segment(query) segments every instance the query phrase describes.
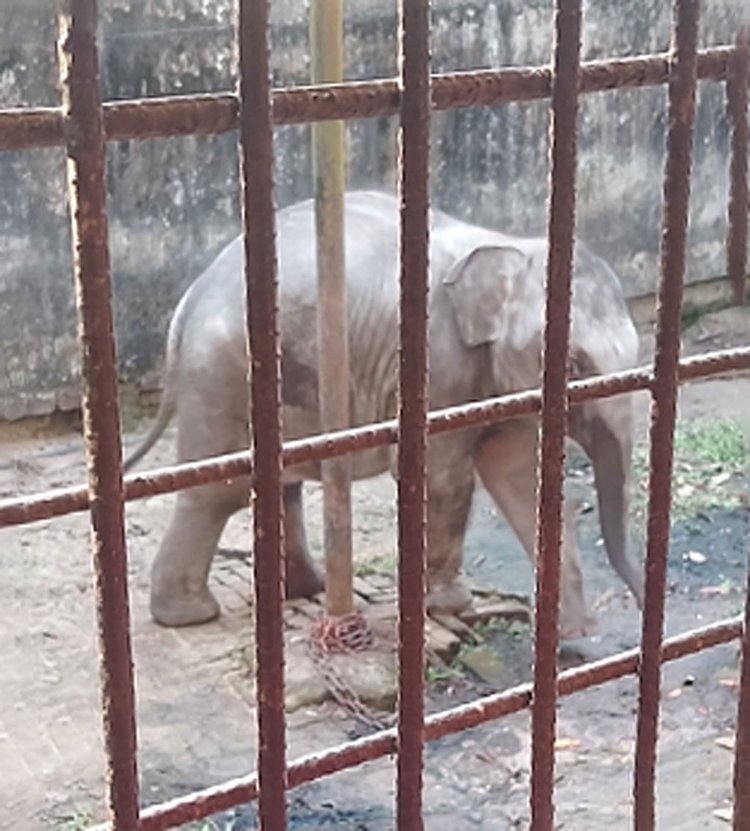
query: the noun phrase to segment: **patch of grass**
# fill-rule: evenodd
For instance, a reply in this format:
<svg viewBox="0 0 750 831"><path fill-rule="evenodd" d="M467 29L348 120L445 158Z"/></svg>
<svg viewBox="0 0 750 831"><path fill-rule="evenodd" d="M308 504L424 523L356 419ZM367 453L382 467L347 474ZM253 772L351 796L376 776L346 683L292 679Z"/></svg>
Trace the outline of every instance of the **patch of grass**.
<svg viewBox="0 0 750 831"><path fill-rule="evenodd" d="M184 827L189 831L220 831L220 826L210 819L205 819L188 825Z"/></svg>
<svg viewBox="0 0 750 831"><path fill-rule="evenodd" d="M86 812L75 811L59 818L54 827L60 831L84 831L92 825L91 817Z"/></svg>
<svg viewBox="0 0 750 831"><path fill-rule="evenodd" d="M682 312L681 319L682 327L683 331L694 325L702 318L710 314L722 311L734 305L731 300L720 299L705 305L692 305L686 304Z"/></svg>
<svg viewBox="0 0 750 831"><path fill-rule="evenodd" d="M395 575L396 571L397 561L395 555L383 555L373 557L363 562L354 565L354 574L359 577L365 578L372 575L379 574L388 574Z"/></svg>
<svg viewBox="0 0 750 831"><path fill-rule="evenodd" d="M740 468L746 464L748 456L747 440L742 425L735 421L713 421L708 423L694 422L677 429L675 446L677 459L717 467L727 466L732 469Z"/></svg>
<svg viewBox="0 0 750 831"><path fill-rule="evenodd" d="M425 672L425 679L426 683L441 683L458 680L464 677L464 671L460 664L455 660L449 665L443 666L427 665Z"/></svg>
<svg viewBox="0 0 750 831"><path fill-rule="evenodd" d="M685 519L711 508L736 506L746 491L745 478L748 472L750 449L747 435L742 425L734 420L703 420L682 424L678 423L675 435L673 478L673 514L676 519ZM633 461L633 512L637 522L645 522L648 491L648 446L636 448Z"/></svg>

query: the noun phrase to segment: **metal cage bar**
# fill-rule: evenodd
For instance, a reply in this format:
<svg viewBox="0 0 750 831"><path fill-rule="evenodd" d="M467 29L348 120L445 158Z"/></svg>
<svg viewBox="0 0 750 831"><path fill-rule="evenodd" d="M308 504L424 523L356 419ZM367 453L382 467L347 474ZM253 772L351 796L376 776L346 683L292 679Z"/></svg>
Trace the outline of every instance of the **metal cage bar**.
<svg viewBox="0 0 750 831"><path fill-rule="evenodd" d="M733 831L750 831L750 556L748 556L744 618L744 623L742 632L739 699L737 713L735 754L733 777L734 804L733 809Z"/></svg>
<svg viewBox="0 0 750 831"><path fill-rule="evenodd" d="M96 35L98 18L96 0L66 0L61 9L59 45L63 124L66 139L68 184L73 246L76 297L84 381L83 413L100 663L102 707L107 763L107 803L115 831L132 831L138 827L138 785L134 688L131 641L117 378L108 241L107 201L105 173L106 153L102 120Z"/></svg>
<svg viewBox="0 0 750 831"><path fill-rule="evenodd" d="M110 141L189 135L215 135L238 128L238 98L233 92L148 98L104 103L105 136ZM273 118L276 126L324 120L366 118L397 114L400 104L398 79L381 79L373 81L273 90ZM549 65L439 74L432 78L433 110L440 111L481 106L494 106L512 101L529 101L550 97L551 71ZM669 77L669 53L591 62L581 64L580 93L663 85ZM0 110L0 151L64 144L59 108L36 107ZM729 63L736 48L732 46L720 46L699 51L697 68L699 80L726 80Z"/></svg>
<svg viewBox="0 0 750 831"><path fill-rule="evenodd" d="M258 792L257 776L252 774L145 809L142 814L142 831L160 831L185 822L201 819L211 814L257 798ZM396 730L392 728L291 761L288 768L288 786L292 788L337 772L395 753L397 749ZM526 709L531 705L533 684L529 682L426 717L425 722L425 740L431 741L466 730ZM637 647L603 659L559 673L558 690L560 696L567 696L637 672L640 654ZM736 639L742 634L742 619L736 618L715 623L666 639L663 645L663 662L669 662Z"/></svg>
<svg viewBox="0 0 750 831"><path fill-rule="evenodd" d="M750 71L750 26L739 32L736 49L729 64L726 86L727 109L732 128L731 137L730 190L728 210L727 254L727 272L733 287L734 299L737 304L744 304L746 299L749 195L748 190L748 90Z"/></svg>
<svg viewBox="0 0 750 831"><path fill-rule="evenodd" d="M750 346L679 361L679 324L684 266L696 79L726 80L733 135L728 263L735 281L747 258L747 41L696 52L698 0L675 0L675 44L670 54L579 64L580 0L557 0L558 47L555 65L429 76L428 3L402 1L404 31L402 79L271 91L268 68L268 0L245 0L239 4L240 82L238 92L102 104L99 91L95 0L64 0L61 30L62 107L0 111L0 150L64 144L67 148L77 298L86 389L83 403L89 485L0 502L0 527L87 509L91 511L110 809L114 828L163 829L259 797L262 828L286 827L285 789L398 750L398 827L421 828L423 742L534 706L534 770L531 794L535 828L552 828L555 698L634 672L641 673L635 781L635 822L638 829L653 829L655 764L661 663L744 636L735 767L735 829L750 828L749 618L729 620L663 640L665 566L669 539L672 448L678 382L750 367ZM221 132L240 128L252 398L253 450L122 479L104 176L106 140ZM283 444L281 440L272 167L274 125L401 113L403 134L401 419ZM254 474L259 745L258 773L138 813L136 737L123 510L123 501L249 473ZM432 413L425 412L429 108L445 110L551 97L555 117L544 387ZM399 727L286 764L282 608L283 573L281 467L395 442L402 438L399 475L401 680ZM544 424L538 542L540 560L537 671L534 682L425 718L423 693L424 463L425 436L541 411ZM575 112L578 93L661 84L669 80L670 107L657 348L654 369L642 368L565 385L575 187ZM556 675L563 449L567 404L636 390L651 389L653 395L646 604L642 647Z"/></svg>
<svg viewBox="0 0 750 831"><path fill-rule="evenodd" d="M249 372L254 483L252 493L254 537L253 558L255 591L258 727L259 814L261 830L276 831L286 827L286 743L283 616L284 558L282 532L282 438L280 404L280 361L278 337L277 280L273 191L273 129L271 106L268 29L269 0L240 0L238 26L239 54L240 146L244 235L248 342L250 358Z"/></svg>
<svg viewBox="0 0 750 831"><path fill-rule="evenodd" d="M552 831L554 823L554 769L559 631L559 612L565 446L568 421L567 377L575 223L576 155L579 64L582 10L580 0L555 0L552 81L548 229L548 252L543 360L543 366L536 552L536 600L534 678L532 717L531 789L530 794L532 827L541 831Z"/></svg>
<svg viewBox="0 0 750 831"><path fill-rule="evenodd" d="M401 0L399 37L401 84L400 144L401 148L400 303L398 489L398 545L399 671L397 787L397 820L399 830L420 831L423 827L422 806L424 723L424 677L426 466L428 293L429 227L430 55L429 45L430 0Z"/></svg>
<svg viewBox="0 0 750 831"><path fill-rule="evenodd" d="M670 537L674 430L676 419L682 300L686 255L696 82L696 54L699 12L699 0L673 0L673 61L669 84L668 129L667 135L659 294L651 410L649 490L646 555L645 600L642 615L641 661L639 672L639 699L634 786L634 827L639 831L651 831L655 822L655 781L667 561Z"/></svg>
<svg viewBox="0 0 750 831"><path fill-rule="evenodd" d="M129 501L231 478L252 472L251 452L244 450L197 462L176 464L141 474L131 474L125 478L125 500ZM319 436L285 442L282 460L285 466L320 460L327 457L381 446L397 442L398 424L395 419ZM535 389L430 412L428 419L428 436L441 433L540 412L541 390ZM71 486L31 495L0 500L0 527L23 524L85 510L89 504L87 487ZM651 388L653 375L651 366L570 382L568 399L572 404ZM681 383L730 372L750 370L750 347L738 347L691 357L679 362L678 379Z"/></svg>

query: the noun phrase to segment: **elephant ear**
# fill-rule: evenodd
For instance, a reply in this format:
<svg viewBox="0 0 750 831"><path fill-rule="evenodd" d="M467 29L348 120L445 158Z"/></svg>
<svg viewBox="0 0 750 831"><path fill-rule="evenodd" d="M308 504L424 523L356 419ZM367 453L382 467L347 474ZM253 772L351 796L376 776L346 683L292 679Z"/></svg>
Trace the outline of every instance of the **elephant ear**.
<svg viewBox="0 0 750 831"><path fill-rule="evenodd" d="M518 249L508 246L483 246L475 249L453 266L442 281L454 309L461 339L470 348L499 339L507 322L507 310L506 305L514 279L525 266L525 257Z"/></svg>

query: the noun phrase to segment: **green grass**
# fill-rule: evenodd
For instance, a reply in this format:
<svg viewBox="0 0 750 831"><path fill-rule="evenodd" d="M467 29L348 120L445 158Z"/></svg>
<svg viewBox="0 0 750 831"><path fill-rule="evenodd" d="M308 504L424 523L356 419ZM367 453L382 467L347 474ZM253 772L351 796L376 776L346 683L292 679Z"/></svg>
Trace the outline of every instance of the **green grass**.
<svg viewBox="0 0 750 831"><path fill-rule="evenodd" d="M55 828L59 831L84 831L90 827L93 823L90 816L84 812L74 811L73 813L62 817L55 823Z"/></svg>
<svg viewBox="0 0 750 831"><path fill-rule="evenodd" d="M681 319L682 327L683 331L698 323L705 316L730 308L733 304L731 300L725 299L720 299L704 305L686 305L682 312Z"/></svg>
<svg viewBox="0 0 750 831"><path fill-rule="evenodd" d="M750 450L746 429L736 420L701 420L678 425L675 436L673 479L673 514L676 519L685 519L712 508L737 507L746 497L746 480ZM645 522L648 485L648 447L637 447L634 454L633 475L635 486L633 490L633 512L637 522Z"/></svg>
<svg viewBox="0 0 750 831"><path fill-rule="evenodd" d="M396 575L397 559L395 555L390 554L371 557L366 561L355 564L354 569L354 575L364 578L377 574L387 574Z"/></svg>

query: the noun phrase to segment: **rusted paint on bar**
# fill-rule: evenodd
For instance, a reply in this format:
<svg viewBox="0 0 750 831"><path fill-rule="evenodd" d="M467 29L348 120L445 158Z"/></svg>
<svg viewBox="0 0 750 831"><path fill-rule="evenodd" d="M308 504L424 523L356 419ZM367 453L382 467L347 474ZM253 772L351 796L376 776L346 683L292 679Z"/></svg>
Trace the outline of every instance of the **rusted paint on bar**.
<svg viewBox="0 0 750 831"><path fill-rule="evenodd" d="M733 831L750 831L750 550L747 561L745 607L741 651L739 699L737 712L735 754L733 776L734 803L733 808Z"/></svg>
<svg viewBox="0 0 750 831"><path fill-rule="evenodd" d="M207 135L224 133L238 128L238 103L236 95L226 92L213 95L200 94L109 102L104 105L105 132L108 142L179 135ZM273 95L274 124L279 125L328 120L377 117L398 113L400 96L397 78L364 82L274 90ZM432 85L433 109L441 111L476 106L494 106L511 101L536 100L550 96L551 74L549 66L538 66L434 75ZM668 80L668 54L656 54L613 60L588 62L581 65L580 93L588 93L617 89L660 85ZM58 108L0 109L0 151L59 145L63 143L61 115ZM727 77L727 68L735 47L720 46L702 50L698 56L698 75L700 79L720 81Z"/></svg>
<svg viewBox="0 0 750 831"><path fill-rule="evenodd" d="M730 60L726 84L728 116L732 125L730 171L730 190L728 210L727 259L727 273L733 287L735 303L739 305L745 304L748 244L748 215L749 205L748 182L748 87L750 71L750 25L739 32L736 49Z"/></svg>
<svg viewBox="0 0 750 831"><path fill-rule="evenodd" d="M106 152L102 120L97 42L97 9L95 0L65 0L61 10L59 50L63 121L66 145L76 293L84 381L83 409L99 648L104 735L107 757L107 801L113 829L128 831L138 828L138 788L133 670L130 630L118 394L109 260L105 168Z"/></svg>
<svg viewBox="0 0 750 831"><path fill-rule="evenodd" d="M199 462L182 463L127 476L125 480L125 500L129 501L232 478L252 472L250 453L246 449ZM396 443L399 425L395 419L333 433L284 443L283 463L285 467L321 459L336 454L350 453ZM539 412L541 398L540 389L534 389L435 411L428 416L428 434L432 435ZM84 510L88 507L88 492L86 487L72 486L31 495L0 500L0 528L28 523ZM572 404L651 388L652 367L640 367L632 370L570 382L568 399ZM679 364L679 382L686 382L729 372L750 370L750 347L738 347L690 357Z"/></svg>
<svg viewBox="0 0 750 831"><path fill-rule="evenodd" d="M260 828L264 831L277 831L286 827L286 731L284 701L284 642L283 633L284 559L282 533L282 436L280 402L280 360L278 336L278 295L273 192L273 130L271 106L268 29L269 0L240 0L238 21L240 126L240 157L245 254L247 320L250 361L251 422L254 483L252 492L254 536L253 559L255 589L259 800Z"/></svg>
<svg viewBox="0 0 750 831"><path fill-rule="evenodd" d="M735 753L733 776L734 803L733 808L733 831L750 831L750 550L747 561L746 589L743 631L742 635L739 698L737 714Z"/></svg>
<svg viewBox="0 0 750 831"><path fill-rule="evenodd" d="M548 256L543 361L542 396L536 550L536 599L530 807L532 828L542 831L552 831L554 823L553 803L559 634L560 562L561 553L564 468L568 415L567 375L571 305L572 272L575 231L576 148L581 26L581 0L556 0L554 15L553 74L552 86L548 226Z"/></svg>
<svg viewBox="0 0 750 831"><path fill-rule="evenodd" d="M641 655L634 792L634 826L637 831L653 831L655 819L655 773L660 701L661 659L664 617L666 569L669 546L672 488L673 446L678 386L682 295L685 269L696 81L695 67L698 30L698 0L674 0L673 62L669 85L669 120L664 188L663 230L661 250L661 276L659 288L650 437L650 468L646 555L645 600L642 621Z"/></svg>
<svg viewBox="0 0 750 831"><path fill-rule="evenodd" d="M142 813L142 831L161 831L179 824L201 819L211 814L257 798L257 776L252 774L145 809ZM289 764L289 788L295 787L323 777L395 753L397 745L396 729L389 729L294 760ZM425 721L425 739L431 741L493 721L529 707L532 699L532 683L525 683L427 717ZM637 672L640 652L635 648L559 673L558 695L566 696ZM668 662L738 639L742 633L742 621L740 616L707 625L667 639L663 645L663 661Z"/></svg>
<svg viewBox="0 0 750 831"><path fill-rule="evenodd" d="M423 830L424 665L426 489L425 482L427 408L427 371L429 219L430 79L430 0L401 0L399 30L401 94L400 127L400 197L401 201L400 256L398 505L399 695L398 700L397 827L402 831L419 831Z"/></svg>

